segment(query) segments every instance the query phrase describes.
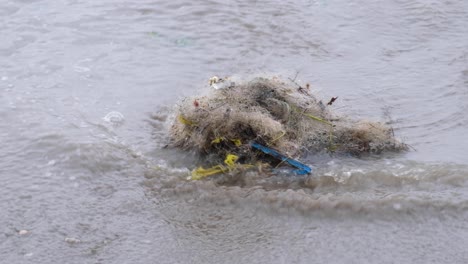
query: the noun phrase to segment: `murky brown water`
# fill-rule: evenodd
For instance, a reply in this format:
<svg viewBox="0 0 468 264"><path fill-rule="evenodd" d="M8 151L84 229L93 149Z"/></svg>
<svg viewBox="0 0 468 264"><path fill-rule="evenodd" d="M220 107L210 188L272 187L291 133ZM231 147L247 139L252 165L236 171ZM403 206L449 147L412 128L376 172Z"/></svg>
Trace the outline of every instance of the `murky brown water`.
<svg viewBox="0 0 468 264"><path fill-rule="evenodd" d="M0 3L0 181L0 263L429 263L466 263L468 259L468 160L465 153L468 149L468 1L346 1L324 0L280 1L139 1L117 0L87 1L71 0L61 1L5 0ZM313 91L323 98L339 96L335 109L353 117L391 122L397 135L417 150L410 153L360 159L341 157L309 157L309 162L315 166L314 174L308 178L275 177L269 178L253 173L244 174L237 183L222 182L223 177L197 182L184 181L195 160L190 154L160 149L166 143L164 118L170 115L170 107L183 97L197 93L212 75L270 75L295 76L302 81L311 83Z"/></svg>

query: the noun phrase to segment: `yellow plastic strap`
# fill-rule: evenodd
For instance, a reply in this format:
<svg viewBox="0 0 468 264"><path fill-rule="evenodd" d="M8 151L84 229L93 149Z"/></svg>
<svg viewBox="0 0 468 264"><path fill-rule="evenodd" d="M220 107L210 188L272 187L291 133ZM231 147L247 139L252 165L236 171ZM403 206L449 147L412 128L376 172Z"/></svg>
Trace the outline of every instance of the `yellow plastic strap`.
<svg viewBox="0 0 468 264"><path fill-rule="evenodd" d="M283 131L280 133L282 134L272 140L270 143L272 143L278 140L284 136L285 134L286 136L286 132L284 131Z"/></svg>
<svg viewBox="0 0 468 264"><path fill-rule="evenodd" d="M211 142L211 144L218 144L225 140L227 140L223 137L218 137L214 139ZM231 139L230 141L234 143L234 145L238 147L242 145L242 143L240 139Z"/></svg>
<svg viewBox="0 0 468 264"><path fill-rule="evenodd" d="M231 140L235 145L236 146L238 147L242 145L242 143L240 139L231 139Z"/></svg>
<svg viewBox="0 0 468 264"><path fill-rule="evenodd" d="M333 124L321 118L311 115L311 114L304 113L302 114L310 118L323 123L328 125L333 126Z"/></svg>
<svg viewBox="0 0 468 264"><path fill-rule="evenodd" d="M223 137L219 137L215 138L215 139L211 141L211 144L217 144L221 143L224 139Z"/></svg>
<svg viewBox="0 0 468 264"><path fill-rule="evenodd" d="M333 124L323 119L307 113L300 111L298 108L294 107L293 106L293 110L298 113L300 113L312 119L323 123L328 125L333 126Z"/></svg>
<svg viewBox="0 0 468 264"><path fill-rule="evenodd" d="M232 154L228 154L226 157L226 159L224 161L225 164L228 165L229 168L233 168L236 164L234 163L240 158L236 155Z"/></svg>
<svg viewBox="0 0 468 264"><path fill-rule="evenodd" d="M227 169L221 165L216 165L216 166L206 169L202 167L200 167L192 171L191 175L189 178L189 180L199 180L209 176L221 173L223 173L228 170Z"/></svg>
<svg viewBox="0 0 468 264"><path fill-rule="evenodd" d="M232 154L228 154L223 162L228 166L226 167L222 165L217 165L206 169L202 167L197 168L192 171L191 176L187 179L192 180L199 180L209 176L221 173L224 173L231 170L235 169L236 165L236 161L240 158L236 155Z"/></svg>
<svg viewBox="0 0 468 264"><path fill-rule="evenodd" d="M177 119L179 119L177 120L183 124L193 126L191 125L195 125L195 123L187 119L181 115L178 115Z"/></svg>

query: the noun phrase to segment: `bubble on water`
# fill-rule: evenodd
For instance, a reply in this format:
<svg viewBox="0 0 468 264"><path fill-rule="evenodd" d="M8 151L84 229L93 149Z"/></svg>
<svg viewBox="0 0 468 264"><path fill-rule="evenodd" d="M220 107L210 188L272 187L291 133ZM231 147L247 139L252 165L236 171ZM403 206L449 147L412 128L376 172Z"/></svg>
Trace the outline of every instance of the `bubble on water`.
<svg viewBox="0 0 468 264"><path fill-rule="evenodd" d="M74 71L80 73L88 72L91 71L90 68L76 65L74 67Z"/></svg>
<svg viewBox="0 0 468 264"><path fill-rule="evenodd" d="M144 244L150 244L153 242L150 240L142 240L141 242Z"/></svg>
<svg viewBox="0 0 468 264"><path fill-rule="evenodd" d="M82 241L76 238L71 237L67 237L63 240L66 242L70 244L76 244L81 242Z"/></svg>
<svg viewBox="0 0 468 264"><path fill-rule="evenodd" d="M119 125L123 123L124 122L124 118L123 114L120 113L115 111L111 111L103 117L103 120L114 125Z"/></svg>
<svg viewBox="0 0 468 264"><path fill-rule="evenodd" d="M26 235L30 232L27 230L21 230L17 233L20 235Z"/></svg>
<svg viewBox="0 0 468 264"><path fill-rule="evenodd" d="M92 61L91 59L87 58L84 59L79 61L73 66L75 72L82 73L90 72L91 70L90 68L82 65Z"/></svg>

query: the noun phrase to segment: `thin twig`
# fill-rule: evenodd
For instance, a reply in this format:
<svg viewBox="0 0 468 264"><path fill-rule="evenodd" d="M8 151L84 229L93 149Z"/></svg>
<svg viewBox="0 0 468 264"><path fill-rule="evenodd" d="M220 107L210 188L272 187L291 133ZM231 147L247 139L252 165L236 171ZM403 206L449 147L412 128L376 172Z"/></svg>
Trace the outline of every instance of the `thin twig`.
<svg viewBox="0 0 468 264"><path fill-rule="evenodd" d="M295 81L300 71L296 71L295 78L294 76L293 81Z"/></svg>

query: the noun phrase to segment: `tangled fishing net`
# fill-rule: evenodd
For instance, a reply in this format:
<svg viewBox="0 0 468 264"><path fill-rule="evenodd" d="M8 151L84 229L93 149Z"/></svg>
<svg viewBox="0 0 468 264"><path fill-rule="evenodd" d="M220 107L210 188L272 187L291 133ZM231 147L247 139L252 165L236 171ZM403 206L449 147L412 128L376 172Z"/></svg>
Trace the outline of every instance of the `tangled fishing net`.
<svg viewBox="0 0 468 264"><path fill-rule="evenodd" d="M171 146L187 150L194 150L207 160L214 163L223 161L229 155L234 155L239 158L234 161L246 164L253 164L258 161L266 159L265 155L252 148L251 141L277 150L286 156L296 158L306 153L311 154L323 152L346 153L358 156L368 153L380 153L384 151L399 151L407 149L406 145L395 139L391 128L381 123L347 120L338 117L332 114L330 106L323 103L313 95L308 86L303 87L294 82L285 81L275 78L255 78L249 81L241 83L234 83L225 79L225 83L216 78L211 80L211 85L220 88L215 85L225 84L222 89L211 89L207 94L190 98L185 98L178 106L175 120L170 130Z"/></svg>

